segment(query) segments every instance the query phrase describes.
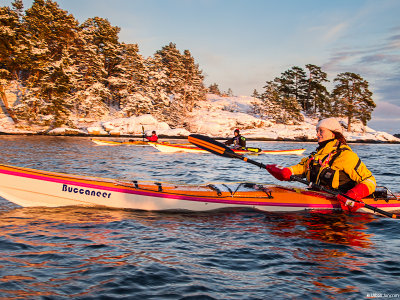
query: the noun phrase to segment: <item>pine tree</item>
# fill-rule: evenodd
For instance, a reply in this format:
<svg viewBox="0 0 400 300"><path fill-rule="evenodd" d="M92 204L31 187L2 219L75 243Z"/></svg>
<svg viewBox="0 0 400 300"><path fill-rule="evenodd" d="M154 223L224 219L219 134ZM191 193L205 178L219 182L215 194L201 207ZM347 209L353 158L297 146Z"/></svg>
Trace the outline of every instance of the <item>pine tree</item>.
<svg viewBox="0 0 400 300"><path fill-rule="evenodd" d="M170 104L170 95L167 90L168 90L168 81L167 68L163 64L161 55L156 53L153 57L148 57L144 62L145 69L143 70L145 79L146 77L146 82L144 86L145 90L143 91L151 98L152 104L152 114L154 114L157 119L165 121L169 121L168 120L167 116L164 116L164 111L166 111Z"/></svg>
<svg viewBox="0 0 400 300"><path fill-rule="evenodd" d="M29 62L29 77L27 80L27 87L30 88L30 94L35 98L42 99L46 104L46 108L42 111L36 107L33 113L51 113L55 115L54 127L65 122L69 114L70 105L69 93L72 86L68 70L70 63L69 52L78 35L78 23L73 16L58 7L57 3L50 0L35 0L31 8L26 10L24 18L24 26L30 43L29 47L31 58ZM25 99L29 102L31 99Z"/></svg>
<svg viewBox="0 0 400 300"><path fill-rule="evenodd" d="M22 24L23 5L22 0L16 0L12 3L13 9L6 7L0 7L0 97L5 113L9 115L16 124L18 121L17 116L15 115L8 102L6 95L7 88L11 83L13 81L20 81L24 64L28 55L24 43L24 34Z"/></svg>
<svg viewBox="0 0 400 300"><path fill-rule="evenodd" d="M110 94L112 97L104 100L108 106L115 105L118 107L120 105L120 101L119 97L114 97L116 91L113 90L112 81L121 74L118 67L123 58L123 49L118 41L118 35L120 31L120 27L112 26L108 20L98 17L94 17L87 20L81 25L81 29L86 32L86 41L89 45L93 45L96 49L96 54L100 57L102 64L102 68L104 68L104 76L101 82L105 87L110 88Z"/></svg>
<svg viewBox="0 0 400 300"><path fill-rule="evenodd" d="M203 77L202 73L194 62L189 50L185 50L183 56L172 42L169 45L165 46L160 50L156 52L157 57L161 60L160 70L167 76L164 87L167 94L170 94L169 106L164 107L163 114L169 115L169 124L173 126L182 125L185 118L191 112L197 101L204 100L205 98L205 89L203 83Z"/></svg>
<svg viewBox="0 0 400 300"><path fill-rule="evenodd" d="M208 92L212 94L215 94L221 96L221 92L220 92L218 84L214 83L210 85L208 89Z"/></svg>
<svg viewBox="0 0 400 300"><path fill-rule="evenodd" d="M306 103L308 103L308 108L306 112L311 115L322 117L329 115L331 110L330 104L329 93L326 87L322 84L325 82L330 82L327 78L327 74L321 70L321 68L315 65L307 64L306 69L308 70L309 76L307 84L307 92Z"/></svg>
<svg viewBox="0 0 400 300"><path fill-rule="evenodd" d="M254 89L252 94L251 97L256 98L260 98L260 95L256 89Z"/></svg>
<svg viewBox="0 0 400 300"><path fill-rule="evenodd" d="M260 100L261 96L260 95L256 89L254 89L253 94L250 96L254 98L253 99L250 103L250 114L254 115L255 116L261 116L261 109Z"/></svg>
<svg viewBox="0 0 400 300"><path fill-rule="evenodd" d="M300 112L301 108L298 102L294 96L282 92L282 82L286 82L280 78L276 78L272 81L267 81L265 87L264 85L265 90L260 97L261 101L261 106L260 113L264 118L273 119L278 122L285 123L289 123L293 120L302 122L303 118Z"/></svg>
<svg viewBox="0 0 400 300"><path fill-rule="evenodd" d="M284 110L280 104L281 94L277 80L274 81L267 81L264 87L265 91L260 95L259 99L261 100L260 111L260 115L265 118L274 119L281 122L284 118L281 117Z"/></svg>
<svg viewBox="0 0 400 300"><path fill-rule="evenodd" d="M120 110L128 115L147 113L155 114L159 119L168 120L171 125L182 124L185 116L191 111L198 101L204 100L206 91L203 83L204 77L188 49L182 55L173 43L164 47L153 56L145 59L138 53L138 45L118 43L119 28L111 25L108 20L97 17L90 18L80 26L73 16L58 7L56 2L49 0L35 0L30 8L23 13L22 0L14 0L14 9L0 8L0 23L1 27L0 36L1 41L0 48L0 92L5 95L4 88L13 80L18 80L26 90L21 103L13 108L18 115L31 122L48 123L52 120L54 127L66 122L71 112L79 117L100 117L109 112L110 108Z"/></svg>
<svg viewBox="0 0 400 300"><path fill-rule="evenodd" d="M372 98L373 93L369 89L368 82L362 78L359 74L348 72L338 74L334 81L336 84L332 92L338 116L347 117L348 123L347 131L351 131L351 125L354 120L360 120L366 126L367 121L371 119L371 115L373 110L376 106Z"/></svg>
<svg viewBox="0 0 400 300"><path fill-rule="evenodd" d="M293 99L301 104L302 111L307 111L311 104L307 102L307 83L306 74L304 70L299 67L295 66L290 69L282 73L280 79L280 89L284 96L287 101L292 101Z"/></svg>
<svg viewBox="0 0 400 300"><path fill-rule="evenodd" d="M203 83L204 77L201 70L199 69L199 65L195 63L195 61L189 50L185 50L182 58L184 66L185 72L184 80L185 80L183 91L183 99L185 103L186 110L191 113L196 103L199 101L205 100L206 89Z"/></svg>
<svg viewBox="0 0 400 300"><path fill-rule="evenodd" d="M165 46L160 50L156 52L161 58L162 65L165 68L168 79L166 87L168 92L174 94L179 94L184 84L185 80L184 75L185 77L185 67L182 59L181 54L174 43L169 43L171 44Z"/></svg>

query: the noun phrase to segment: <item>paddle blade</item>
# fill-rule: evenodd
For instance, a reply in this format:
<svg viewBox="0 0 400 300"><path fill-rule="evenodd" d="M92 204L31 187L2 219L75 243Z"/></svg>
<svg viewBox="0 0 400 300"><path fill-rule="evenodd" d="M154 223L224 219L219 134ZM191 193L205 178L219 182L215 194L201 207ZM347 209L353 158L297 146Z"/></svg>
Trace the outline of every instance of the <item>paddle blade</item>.
<svg viewBox="0 0 400 300"><path fill-rule="evenodd" d="M193 144L200 148L215 154L226 157L237 158L242 158L242 156L238 154L234 153L234 151L225 145L207 136L197 134L193 134L188 136L188 141Z"/></svg>
<svg viewBox="0 0 400 300"><path fill-rule="evenodd" d="M259 148L254 148L246 147L246 150L252 152L257 153L259 153L263 150Z"/></svg>

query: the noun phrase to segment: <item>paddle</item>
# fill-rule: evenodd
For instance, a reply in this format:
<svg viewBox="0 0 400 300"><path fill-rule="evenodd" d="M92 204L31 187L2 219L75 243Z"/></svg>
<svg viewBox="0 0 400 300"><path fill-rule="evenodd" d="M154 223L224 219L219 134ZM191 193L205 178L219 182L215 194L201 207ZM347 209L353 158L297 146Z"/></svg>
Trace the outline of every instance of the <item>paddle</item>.
<svg viewBox="0 0 400 300"><path fill-rule="evenodd" d="M198 147L210 152L224 157L240 159L244 161L255 165L265 169L266 165L248 158L242 155L236 153L231 149L225 145L209 137L197 134L193 134L188 137L189 142L197 146ZM373 211L381 214L385 216L393 218L397 218L397 214L392 214L383 210L356 200L352 198L338 192L321 186L317 184L308 182L307 180L303 179L296 175L292 175L291 178L293 181L297 181L307 185L312 188L324 191L332 195L336 196L340 194L350 200L355 202L362 203L364 207Z"/></svg>
<svg viewBox="0 0 400 300"><path fill-rule="evenodd" d="M142 126L142 139L144 143L145 134L144 131L144 126Z"/></svg>

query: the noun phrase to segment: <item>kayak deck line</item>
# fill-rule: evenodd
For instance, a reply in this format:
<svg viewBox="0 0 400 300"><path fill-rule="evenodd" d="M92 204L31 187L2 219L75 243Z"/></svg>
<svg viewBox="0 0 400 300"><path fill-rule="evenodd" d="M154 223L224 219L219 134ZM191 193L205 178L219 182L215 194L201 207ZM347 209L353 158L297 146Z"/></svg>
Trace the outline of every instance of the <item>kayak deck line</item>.
<svg viewBox="0 0 400 300"><path fill-rule="evenodd" d="M4 165L0 165L0 196L16 204L27 207L32 206L40 206L55 207L77 205L82 206L103 206L117 208L152 210L169 210L173 209L182 210L202 211L230 207L248 207L268 211L297 211L307 209L339 209L340 206L336 198L324 192L279 186L249 183L214 184L193 186L154 182L123 181L104 178L66 174ZM386 210L400 210L400 201L388 200L390 201L372 199L365 199L370 204Z"/></svg>

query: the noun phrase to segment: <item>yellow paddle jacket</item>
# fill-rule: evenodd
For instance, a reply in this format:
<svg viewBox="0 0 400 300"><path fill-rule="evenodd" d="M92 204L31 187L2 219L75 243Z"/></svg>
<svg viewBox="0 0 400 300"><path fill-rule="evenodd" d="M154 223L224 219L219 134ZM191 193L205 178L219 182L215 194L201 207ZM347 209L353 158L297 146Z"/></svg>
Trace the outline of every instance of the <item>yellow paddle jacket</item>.
<svg viewBox="0 0 400 300"><path fill-rule="evenodd" d="M359 183L365 184L368 188L370 194L374 192L376 187L376 181L374 177L357 155L348 145L342 145L338 140L334 139L326 144L323 148L319 149L308 157L303 158L299 164L289 167L293 175L301 175L306 177L308 181L327 187L337 189L345 193Z"/></svg>

